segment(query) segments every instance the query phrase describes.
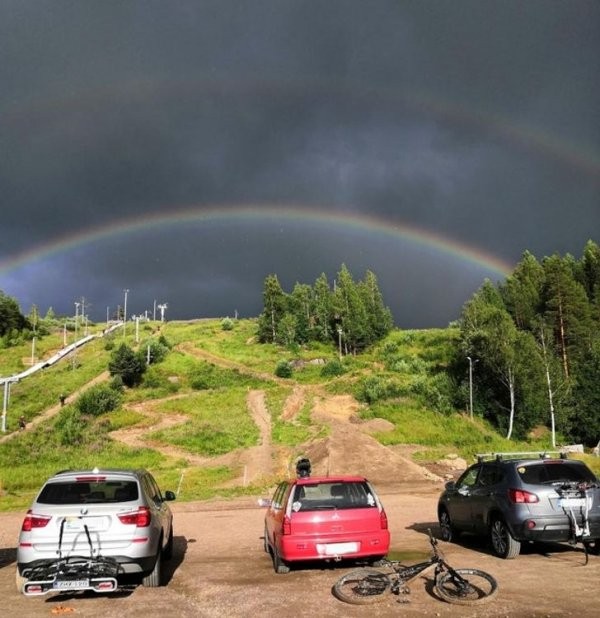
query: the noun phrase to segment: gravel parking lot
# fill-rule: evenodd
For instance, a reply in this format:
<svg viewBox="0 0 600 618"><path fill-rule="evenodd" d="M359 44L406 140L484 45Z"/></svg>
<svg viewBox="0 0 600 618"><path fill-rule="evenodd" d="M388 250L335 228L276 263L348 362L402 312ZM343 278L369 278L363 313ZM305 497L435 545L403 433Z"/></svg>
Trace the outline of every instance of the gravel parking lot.
<svg viewBox="0 0 600 618"><path fill-rule="evenodd" d="M413 584L408 603L399 605L393 595L375 608L351 606L338 601L331 593L332 584L349 566L337 564L323 566L312 564L285 575L276 575L262 545L263 512L255 498L195 503L174 503L175 523L175 554L167 569L167 585L161 589L148 589L130 582L115 595L80 594L26 598L17 593L14 582L16 541L23 513L0 514L0 590L4 603L3 614L31 617L68 614L85 617L145 618L149 616L208 617L261 615L266 616L400 616L508 616L513 617L596 616L598 612L598 584L600 580L600 557L591 556L586 567L582 549L566 545L530 546L514 561L502 561L492 556L485 544L467 537L458 544L440 544L450 563L458 567L477 567L492 573L500 583L498 597L487 604L474 609L449 605L433 597L426 577ZM400 485L380 491L389 519L392 536L392 550L413 553L412 561L428 554L427 527L437 531L435 511L438 491L433 488L422 490Z"/></svg>

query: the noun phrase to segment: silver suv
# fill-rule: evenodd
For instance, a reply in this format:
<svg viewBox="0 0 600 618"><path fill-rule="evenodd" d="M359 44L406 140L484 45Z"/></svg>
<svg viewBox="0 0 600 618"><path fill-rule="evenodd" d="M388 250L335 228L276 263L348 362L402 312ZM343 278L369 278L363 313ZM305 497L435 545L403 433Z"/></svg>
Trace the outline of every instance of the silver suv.
<svg viewBox="0 0 600 618"><path fill-rule="evenodd" d="M19 536L16 579L18 590L27 595L38 595L50 592L71 592L75 590L93 590L97 592L112 592L116 590L119 574L139 573L145 586L155 587L161 585L161 560L171 558L173 547L173 515L166 501L175 500L175 494L169 490L162 494L154 478L147 470L109 469L92 470L62 471L47 480L25 516Z"/></svg>
<svg viewBox="0 0 600 618"><path fill-rule="evenodd" d="M549 459L544 452L533 458L531 453L480 455L477 463L471 466L454 482L448 482L438 501L438 517L443 540L454 541L462 531L489 537L494 555L503 558L514 558L519 554L522 542L537 541L568 542L582 542L590 552L597 553L600 540L600 484L592 472L582 461L568 460L563 456Z"/></svg>

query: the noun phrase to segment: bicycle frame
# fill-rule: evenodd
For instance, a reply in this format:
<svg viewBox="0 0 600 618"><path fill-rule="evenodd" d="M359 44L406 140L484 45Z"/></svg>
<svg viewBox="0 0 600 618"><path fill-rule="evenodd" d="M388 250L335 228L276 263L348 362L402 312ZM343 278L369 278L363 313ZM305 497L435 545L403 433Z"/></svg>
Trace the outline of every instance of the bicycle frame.
<svg viewBox="0 0 600 618"><path fill-rule="evenodd" d="M567 483L556 489L560 497L562 510L568 515L571 532L571 542L574 544L580 542L584 545L585 557L586 566L588 562L588 553L585 541L590 538L589 515L593 502L593 497L591 494L591 490L597 487L597 483ZM579 524L577 517L577 509L581 519L581 524Z"/></svg>
<svg viewBox="0 0 600 618"><path fill-rule="evenodd" d="M432 570L434 571L434 579L437 579L441 572L448 571L458 582L462 582L463 578L444 560L437 547L437 541L429 530L429 538L432 549L432 556L427 560L411 565L402 565L400 561L394 561L386 560L382 561L382 566L387 566L393 569L395 576L391 574L389 576L391 584L391 591L396 594L403 593L407 593L410 585L420 576Z"/></svg>

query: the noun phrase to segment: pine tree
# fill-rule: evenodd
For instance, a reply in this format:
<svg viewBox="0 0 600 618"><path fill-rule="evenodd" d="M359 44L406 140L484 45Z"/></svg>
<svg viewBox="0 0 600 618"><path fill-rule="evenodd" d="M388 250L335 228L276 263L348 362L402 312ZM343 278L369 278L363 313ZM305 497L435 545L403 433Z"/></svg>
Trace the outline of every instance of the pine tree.
<svg viewBox="0 0 600 618"><path fill-rule="evenodd" d="M263 292L263 311L259 317L258 334L259 340L263 343L269 342L272 343L276 341L278 324L287 310L287 297L282 288L276 275L272 274L265 277Z"/></svg>

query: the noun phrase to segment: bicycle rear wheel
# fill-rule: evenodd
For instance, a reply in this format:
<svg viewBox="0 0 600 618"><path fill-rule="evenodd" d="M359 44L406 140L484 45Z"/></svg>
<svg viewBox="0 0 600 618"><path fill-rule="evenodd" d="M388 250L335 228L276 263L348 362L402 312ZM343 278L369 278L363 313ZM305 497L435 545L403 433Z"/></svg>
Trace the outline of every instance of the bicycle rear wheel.
<svg viewBox="0 0 600 618"><path fill-rule="evenodd" d="M374 569L366 568L360 568L352 571L343 576L334 584L333 593L338 599L347 603L359 605L373 604L384 600L391 590L390 580L387 574L381 572Z"/></svg>
<svg viewBox="0 0 600 618"><path fill-rule="evenodd" d="M470 605L483 603L488 601L496 595L498 587L497 582L494 577L483 571L476 569L459 569L461 568L450 571L445 571L436 578L436 590L440 597L447 602L454 604L465 605Z"/></svg>

